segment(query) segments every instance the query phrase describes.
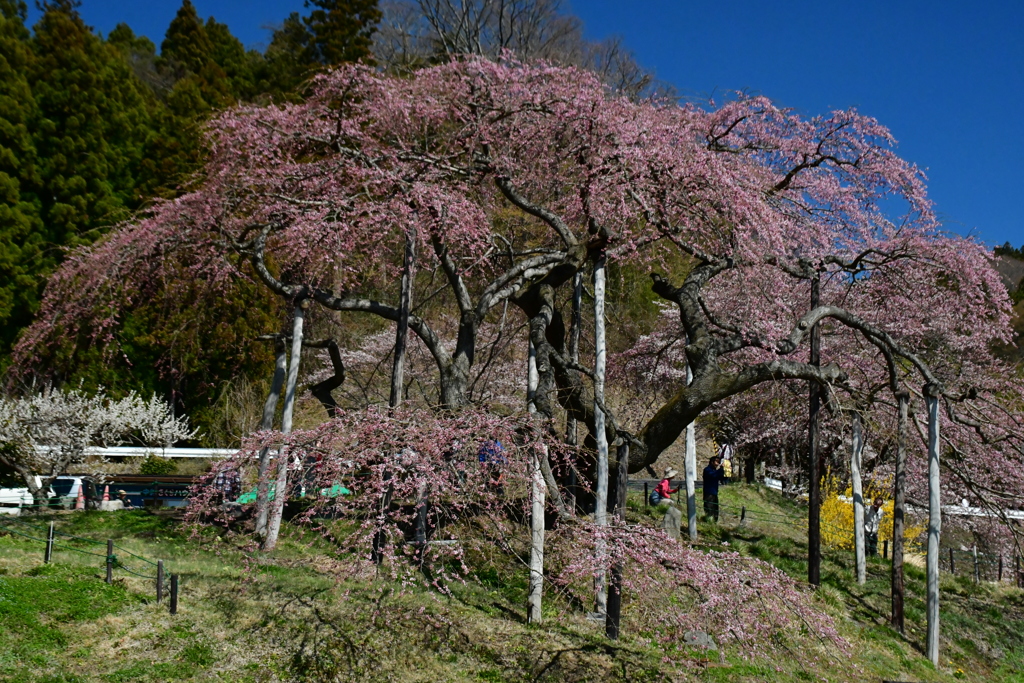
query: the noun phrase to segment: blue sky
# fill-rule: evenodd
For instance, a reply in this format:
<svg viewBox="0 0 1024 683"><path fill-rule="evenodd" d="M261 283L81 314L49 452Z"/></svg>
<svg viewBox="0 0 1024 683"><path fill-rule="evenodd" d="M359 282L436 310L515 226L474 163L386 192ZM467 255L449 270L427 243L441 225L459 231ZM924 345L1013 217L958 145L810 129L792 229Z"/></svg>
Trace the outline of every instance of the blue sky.
<svg viewBox="0 0 1024 683"><path fill-rule="evenodd" d="M620 35L641 64L688 97L704 98L740 90L766 95L809 116L852 106L886 124L898 139L900 154L927 170L930 193L947 228L994 244L1024 245L1024 172L1024 2L985 0L859 0L855 2L734 0L729 3L686 2L667 0L575 0L572 8L584 21L589 39ZM248 46L259 48L269 40L268 28L294 11L304 12L301 0L193 0L201 17L215 16ZM106 34L121 20L159 44L180 0L84 0L80 10L87 23Z"/></svg>

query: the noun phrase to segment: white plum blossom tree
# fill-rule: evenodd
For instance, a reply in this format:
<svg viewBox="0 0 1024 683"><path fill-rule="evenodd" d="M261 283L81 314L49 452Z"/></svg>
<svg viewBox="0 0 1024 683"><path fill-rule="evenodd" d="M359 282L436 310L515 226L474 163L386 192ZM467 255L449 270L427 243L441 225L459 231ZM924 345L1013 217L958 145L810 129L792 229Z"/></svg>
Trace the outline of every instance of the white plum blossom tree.
<svg viewBox="0 0 1024 683"><path fill-rule="evenodd" d="M21 398L0 397L0 460L23 477L37 504L45 504L50 483L71 465L84 462L90 447L115 445L133 442L156 446L167 446L195 435L195 430L189 428L187 416L175 417L170 405L155 395L147 401L133 391L119 400L107 396L102 389L92 396L79 389L64 391L49 388L39 393Z"/></svg>

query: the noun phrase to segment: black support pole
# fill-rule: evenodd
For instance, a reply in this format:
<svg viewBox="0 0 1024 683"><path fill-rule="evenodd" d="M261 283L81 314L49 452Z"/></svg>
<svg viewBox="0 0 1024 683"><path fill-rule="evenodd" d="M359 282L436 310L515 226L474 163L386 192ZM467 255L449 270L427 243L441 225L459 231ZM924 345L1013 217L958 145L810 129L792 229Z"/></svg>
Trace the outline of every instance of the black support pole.
<svg viewBox="0 0 1024 683"><path fill-rule="evenodd" d="M820 398L821 386L812 380L809 387L809 425L808 429L809 443L808 483L809 501L808 536L808 582L815 586L820 586L820 564L821 560L820 541L820 508L821 504L819 455L820 447ZM820 326L816 324L811 327L810 344L810 364L816 367L820 366L820 355L821 339ZM816 270L810 280L811 286L811 310L820 305L820 275Z"/></svg>

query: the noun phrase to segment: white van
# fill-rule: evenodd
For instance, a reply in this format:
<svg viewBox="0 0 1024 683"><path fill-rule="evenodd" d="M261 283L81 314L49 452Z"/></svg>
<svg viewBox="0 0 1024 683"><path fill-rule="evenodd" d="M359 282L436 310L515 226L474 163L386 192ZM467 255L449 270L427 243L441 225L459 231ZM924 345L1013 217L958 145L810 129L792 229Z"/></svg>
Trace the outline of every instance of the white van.
<svg viewBox="0 0 1024 683"><path fill-rule="evenodd" d="M49 498L51 506L73 510L80 491L84 493L87 509L94 509L97 504L97 490L92 478L75 475L60 475L51 484L49 492ZM35 502L31 493L27 487L17 487L13 488L0 488L0 514L13 515L19 515L22 507L32 506ZM36 476L36 485L42 484L40 478Z"/></svg>

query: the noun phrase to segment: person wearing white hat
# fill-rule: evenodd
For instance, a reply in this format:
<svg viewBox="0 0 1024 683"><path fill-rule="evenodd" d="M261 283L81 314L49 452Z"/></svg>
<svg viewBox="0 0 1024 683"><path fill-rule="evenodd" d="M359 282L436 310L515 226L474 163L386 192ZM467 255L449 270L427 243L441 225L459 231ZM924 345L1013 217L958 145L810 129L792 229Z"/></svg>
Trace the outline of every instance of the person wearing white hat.
<svg viewBox="0 0 1024 683"><path fill-rule="evenodd" d="M664 502L671 504L672 502L671 494L679 491L679 488L671 488L671 480L678 476L678 471L672 467L668 467L664 472L664 476L651 494L650 501L654 506Z"/></svg>

